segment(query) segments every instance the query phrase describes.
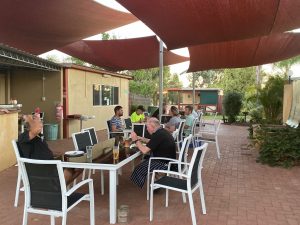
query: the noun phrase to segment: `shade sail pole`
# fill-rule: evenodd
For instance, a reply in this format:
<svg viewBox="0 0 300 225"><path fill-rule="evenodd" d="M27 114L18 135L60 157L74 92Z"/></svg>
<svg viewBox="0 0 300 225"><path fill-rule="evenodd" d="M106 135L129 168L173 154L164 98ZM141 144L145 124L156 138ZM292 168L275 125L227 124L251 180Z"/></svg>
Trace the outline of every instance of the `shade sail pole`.
<svg viewBox="0 0 300 225"><path fill-rule="evenodd" d="M259 104L259 98L258 100L259 94L259 90L258 92L260 85L260 66L256 66L256 104L257 108Z"/></svg>
<svg viewBox="0 0 300 225"><path fill-rule="evenodd" d="M163 115L163 42L160 38L159 53L159 118L160 120L162 113Z"/></svg>
<svg viewBox="0 0 300 225"><path fill-rule="evenodd" d="M193 110L195 107L195 76L193 72L192 77L193 75L193 80L192 84L193 92L192 96Z"/></svg>

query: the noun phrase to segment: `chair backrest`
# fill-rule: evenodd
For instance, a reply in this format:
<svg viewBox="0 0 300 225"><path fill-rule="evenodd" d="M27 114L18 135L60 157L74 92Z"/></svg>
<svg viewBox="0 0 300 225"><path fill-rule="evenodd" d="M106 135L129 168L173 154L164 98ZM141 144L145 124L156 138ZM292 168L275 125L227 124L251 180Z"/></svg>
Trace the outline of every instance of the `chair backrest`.
<svg viewBox="0 0 300 225"><path fill-rule="evenodd" d="M169 122L169 120L173 117L170 115L161 115L160 119L160 123L163 124L165 124Z"/></svg>
<svg viewBox="0 0 300 225"><path fill-rule="evenodd" d="M198 147L197 146L194 150L193 156L192 156L188 173L188 178L190 181L189 185L190 185L191 188L196 187L194 186L198 185L199 179L201 179L201 172L203 161L206 151L208 144L206 143Z"/></svg>
<svg viewBox="0 0 300 225"><path fill-rule="evenodd" d="M55 210L62 211L62 205L66 204L67 198L62 197L66 191L66 187L65 182L61 161L55 160L36 160L24 158L20 158L19 162L20 162L21 171L25 189L25 207L29 207Z"/></svg>
<svg viewBox="0 0 300 225"><path fill-rule="evenodd" d="M148 139L151 139L152 135L148 132L147 127L148 126L144 125L144 137Z"/></svg>
<svg viewBox="0 0 300 225"><path fill-rule="evenodd" d="M91 140L92 140L92 145L94 145L98 143L98 140L96 132L94 127L89 127L91 128L85 128L80 131L85 132L87 132L85 131L89 132Z"/></svg>
<svg viewBox="0 0 300 225"><path fill-rule="evenodd" d="M215 134L217 135L221 124L221 120L219 120L215 122Z"/></svg>
<svg viewBox="0 0 300 225"><path fill-rule="evenodd" d="M125 129L132 129L132 125L131 118L126 118L125 120L124 118L125 125Z"/></svg>
<svg viewBox="0 0 300 225"><path fill-rule="evenodd" d="M178 159L181 162L187 162L187 155L189 146L191 142L193 136L192 135L191 133L188 137L185 137L181 146L181 147Z"/></svg>
<svg viewBox="0 0 300 225"><path fill-rule="evenodd" d="M111 137L112 128L111 127L111 120L107 120L106 122L107 126L107 131L108 139L112 138Z"/></svg>
<svg viewBox="0 0 300 225"><path fill-rule="evenodd" d="M19 165L19 160L21 156L21 154L19 150L18 145L16 140L12 140L12 143L13 147L17 162Z"/></svg>
<svg viewBox="0 0 300 225"><path fill-rule="evenodd" d="M177 139L179 132L179 128L177 128L174 132L173 130L172 136L174 139L174 141L177 141Z"/></svg>
<svg viewBox="0 0 300 225"><path fill-rule="evenodd" d="M195 133L196 125L198 121L198 118L194 118L193 121L191 129L191 133L194 137Z"/></svg>
<svg viewBox="0 0 300 225"><path fill-rule="evenodd" d="M72 136L73 141L75 148L75 150L80 150L86 152L86 146L92 146L92 141L90 135L91 134L87 131L83 132L73 133Z"/></svg>
<svg viewBox="0 0 300 225"><path fill-rule="evenodd" d="M133 123L133 130L138 136L143 137L144 137L145 128L145 124Z"/></svg>
<svg viewBox="0 0 300 225"><path fill-rule="evenodd" d="M179 132L177 140L178 143L182 141L183 141L183 133L185 124L185 120L181 120L181 121L178 128L179 130Z"/></svg>

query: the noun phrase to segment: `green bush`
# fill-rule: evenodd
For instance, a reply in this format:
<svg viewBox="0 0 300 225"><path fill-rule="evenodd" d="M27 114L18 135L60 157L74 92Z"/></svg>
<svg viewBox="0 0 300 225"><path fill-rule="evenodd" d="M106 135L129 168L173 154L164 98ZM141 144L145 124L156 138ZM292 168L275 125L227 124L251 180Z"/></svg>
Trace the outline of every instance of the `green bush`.
<svg viewBox="0 0 300 225"><path fill-rule="evenodd" d="M272 166L280 166L288 168L293 166L299 163L300 157L300 129L296 129L288 127L280 128L261 127L256 133L255 137L260 145L260 150L258 160L258 162Z"/></svg>
<svg viewBox="0 0 300 225"><path fill-rule="evenodd" d="M234 92L229 92L225 94L223 101L223 105L224 113L228 118L228 122L231 123L236 121L237 114L238 115L239 115L242 105L242 96L240 93Z"/></svg>
<svg viewBox="0 0 300 225"><path fill-rule="evenodd" d="M265 117L268 123L280 123L281 118L280 116L282 112L283 102L283 101L284 79L280 77L271 77L267 82L265 87L259 91L259 99L263 107L265 115Z"/></svg>
<svg viewBox="0 0 300 225"><path fill-rule="evenodd" d="M262 106L257 106L259 107L256 107L250 110L249 114L251 118L251 121L254 123L261 123L263 118L263 110Z"/></svg>

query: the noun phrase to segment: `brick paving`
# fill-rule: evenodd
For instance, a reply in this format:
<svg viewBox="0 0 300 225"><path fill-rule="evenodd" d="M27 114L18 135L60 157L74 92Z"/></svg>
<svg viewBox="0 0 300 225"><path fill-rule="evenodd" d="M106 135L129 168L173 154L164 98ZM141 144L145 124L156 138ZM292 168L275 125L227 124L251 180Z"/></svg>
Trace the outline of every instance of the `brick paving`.
<svg viewBox="0 0 300 225"><path fill-rule="evenodd" d="M207 214L202 216L198 191L193 194L198 225L295 225L300 224L300 167L290 169L274 168L256 163L256 151L246 149L248 143L246 127L222 125L220 131L221 160L216 159L216 152L214 144L209 144L203 170L203 179L207 210ZM164 208L164 191L154 196L154 221L149 223L149 205L146 199L146 189L141 190L131 184L128 178L130 174L130 164L123 169L123 175L119 177L118 196L118 204L129 204L129 224L176 224L191 224L189 205L182 203L181 194L174 192L170 193L169 208ZM12 167L0 173L0 225L21 225L24 196L21 192L18 209L13 207L16 181L17 167ZM109 224L108 193L108 174L105 172L105 196L100 196L100 176L97 172L93 177L95 188L95 202L96 224ZM67 222L70 225L80 225L89 224L89 210L88 203L82 203L70 211ZM52 142L48 144L57 152L73 149L71 140ZM43 225L50 224L50 218L46 216L29 215L29 225ZM99 132L100 139L105 139L105 132ZM61 219L56 219L56 224L60 223Z"/></svg>

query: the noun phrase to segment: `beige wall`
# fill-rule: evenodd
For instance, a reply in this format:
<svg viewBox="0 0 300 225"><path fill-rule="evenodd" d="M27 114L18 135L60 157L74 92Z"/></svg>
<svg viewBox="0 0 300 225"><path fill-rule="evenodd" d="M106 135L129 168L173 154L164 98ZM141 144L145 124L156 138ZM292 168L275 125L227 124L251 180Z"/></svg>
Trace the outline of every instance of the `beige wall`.
<svg viewBox="0 0 300 225"><path fill-rule="evenodd" d="M187 104L191 104L193 103L193 99L192 92L191 93L187 93L183 92L184 93L181 93L182 98L182 102L180 103ZM200 102L200 97L198 96L198 92L196 92L195 101L196 104Z"/></svg>
<svg viewBox="0 0 300 225"><path fill-rule="evenodd" d="M23 106L22 109L22 113L26 114L30 114L36 107L40 107L41 111L45 112L44 123L56 123L55 114L55 105L60 102L62 102L62 72L44 72L45 79L44 84L44 95L46 98L46 100L42 102L43 92L43 71L39 70L27 69L16 69L11 71L11 77L10 81L11 91L11 97L17 99L19 104L20 102Z"/></svg>
<svg viewBox="0 0 300 225"><path fill-rule="evenodd" d="M5 96L5 92L6 90L5 85L6 79L6 75L0 72L0 104L4 104L6 103L5 98L6 100Z"/></svg>
<svg viewBox="0 0 300 225"><path fill-rule="evenodd" d="M291 84L285 84L284 87L284 91L283 108L283 123L284 123L288 120L290 113L292 103L293 93L293 85Z"/></svg>
<svg viewBox="0 0 300 225"><path fill-rule="evenodd" d="M113 110L116 105L106 106L93 106L93 84L107 85L119 87L119 105L123 106L124 112L124 117L128 117L129 93L129 80L112 76L108 77L103 77L102 75L91 72L87 72L79 70L73 69L68 69L68 83L69 115L76 114L93 115L97 118L86 121L83 121L83 128L92 126L99 130L106 129L106 120L110 119L114 113ZM79 120L69 120L69 135L80 130L80 124Z"/></svg>
<svg viewBox="0 0 300 225"><path fill-rule="evenodd" d="M0 171L4 170L4 169L8 168L16 163L16 160L11 141L17 138L18 132L18 113L13 113L9 114L4 114L0 115L0 131L1 129L0 136Z"/></svg>

